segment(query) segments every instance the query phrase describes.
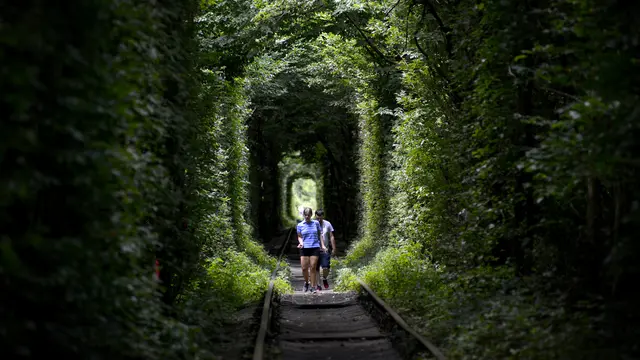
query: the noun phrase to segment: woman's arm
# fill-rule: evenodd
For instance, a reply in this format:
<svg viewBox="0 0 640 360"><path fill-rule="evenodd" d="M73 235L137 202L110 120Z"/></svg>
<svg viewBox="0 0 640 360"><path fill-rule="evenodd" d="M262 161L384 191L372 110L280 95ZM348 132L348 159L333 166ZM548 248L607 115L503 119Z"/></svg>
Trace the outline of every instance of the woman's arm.
<svg viewBox="0 0 640 360"><path fill-rule="evenodd" d="M299 245L298 243L298 248L302 248L303 246L303 242L302 235L299 231L297 234L298 241Z"/></svg>

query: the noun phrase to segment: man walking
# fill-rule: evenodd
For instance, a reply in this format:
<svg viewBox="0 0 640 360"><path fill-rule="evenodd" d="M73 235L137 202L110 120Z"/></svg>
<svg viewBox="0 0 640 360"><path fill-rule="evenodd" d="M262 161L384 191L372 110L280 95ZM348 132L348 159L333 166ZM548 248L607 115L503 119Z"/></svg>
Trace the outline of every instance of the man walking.
<svg viewBox="0 0 640 360"><path fill-rule="evenodd" d="M322 289L320 282L320 268L322 268L322 284L326 290L329 286L327 278L330 270L330 265L331 255L336 255L336 246L334 234L334 229L331 223L324 219L324 212L321 208L315 211L316 219L320 225L322 232L321 240L323 243L324 247L328 251L320 253L320 256L316 270L317 272L318 285L317 286L318 290Z"/></svg>

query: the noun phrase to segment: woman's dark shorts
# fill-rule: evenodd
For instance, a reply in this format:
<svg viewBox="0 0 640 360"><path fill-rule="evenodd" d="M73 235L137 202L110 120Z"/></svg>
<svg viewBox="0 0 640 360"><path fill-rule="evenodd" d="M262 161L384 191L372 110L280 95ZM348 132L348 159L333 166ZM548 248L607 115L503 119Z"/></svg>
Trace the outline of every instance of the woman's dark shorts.
<svg viewBox="0 0 640 360"><path fill-rule="evenodd" d="M319 256L320 254L320 248L318 247L314 247L316 248L304 248L300 249L300 256Z"/></svg>

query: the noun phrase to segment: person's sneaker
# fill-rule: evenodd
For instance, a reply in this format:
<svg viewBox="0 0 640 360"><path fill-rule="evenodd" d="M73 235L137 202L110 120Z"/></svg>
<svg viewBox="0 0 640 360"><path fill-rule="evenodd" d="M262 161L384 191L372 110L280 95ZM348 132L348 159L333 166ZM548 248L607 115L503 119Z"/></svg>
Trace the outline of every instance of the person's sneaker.
<svg viewBox="0 0 640 360"><path fill-rule="evenodd" d="M305 292L309 291L309 286L311 285L307 282L308 283L305 283L303 291Z"/></svg>
<svg viewBox="0 0 640 360"><path fill-rule="evenodd" d="M323 284L325 289L328 289L329 288L329 284L327 280L328 279L323 279Z"/></svg>
<svg viewBox="0 0 640 360"><path fill-rule="evenodd" d="M315 294L317 292L317 288L315 287L311 287L310 291L311 291L312 294Z"/></svg>
<svg viewBox="0 0 640 360"><path fill-rule="evenodd" d="M317 285L317 290L320 291L322 290L322 287L319 285Z"/></svg>

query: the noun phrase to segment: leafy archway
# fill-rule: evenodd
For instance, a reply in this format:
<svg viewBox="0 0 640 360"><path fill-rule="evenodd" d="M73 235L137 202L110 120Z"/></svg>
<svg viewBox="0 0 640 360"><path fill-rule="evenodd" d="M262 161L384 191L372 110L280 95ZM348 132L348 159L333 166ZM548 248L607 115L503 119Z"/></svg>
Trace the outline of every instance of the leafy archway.
<svg viewBox="0 0 640 360"><path fill-rule="evenodd" d="M308 179L313 181L315 185L315 197L316 207L323 207L324 201L324 183L322 173L322 168L316 164L306 164L294 155L286 158L279 164L279 171L281 182L280 187L281 199L279 212L284 226L292 226L297 223L296 212L294 208L296 204L292 204L293 196L293 186L296 181L304 179Z"/></svg>
<svg viewBox="0 0 640 360"><path fill-rule="evenodd" d="M299 218L300 211L305 207L308 207L314 210L318 209L317 202L317 196L316 198L317 187L314 179L310 177L301 177L291 181L291 187L289 190L289 211L290 215Z"/></svg>

